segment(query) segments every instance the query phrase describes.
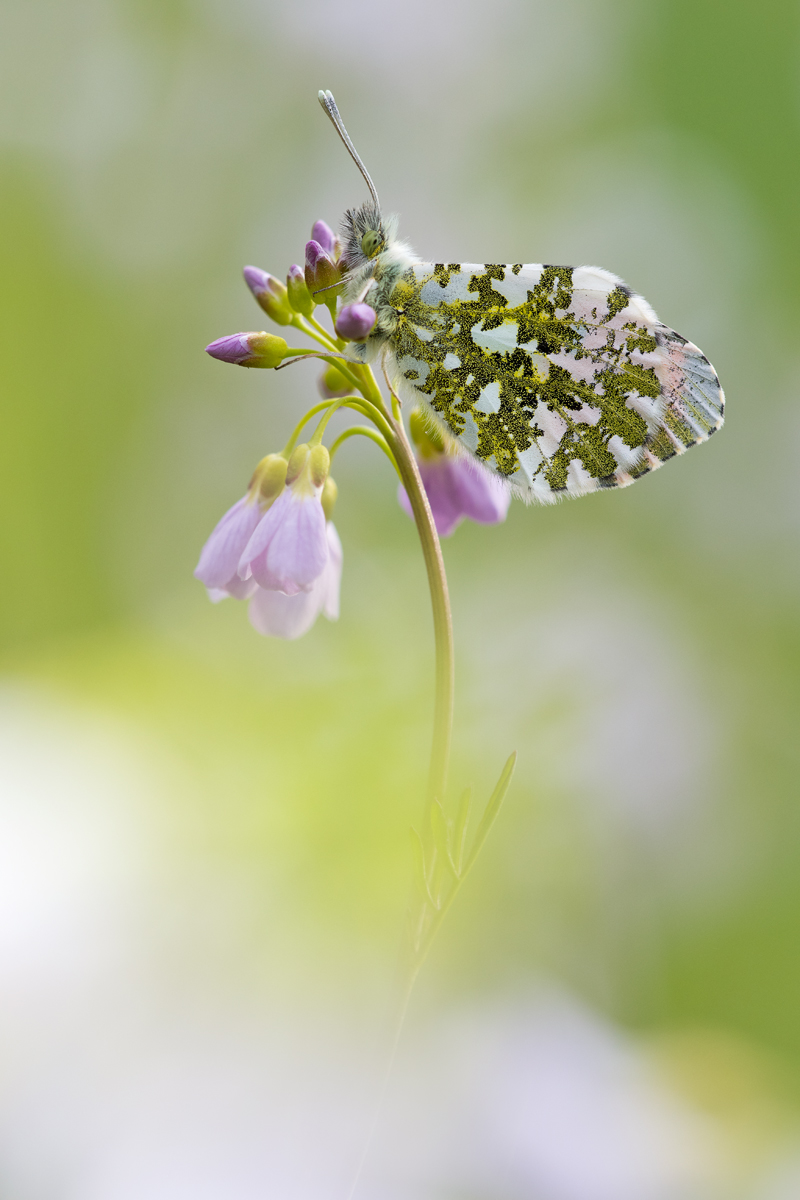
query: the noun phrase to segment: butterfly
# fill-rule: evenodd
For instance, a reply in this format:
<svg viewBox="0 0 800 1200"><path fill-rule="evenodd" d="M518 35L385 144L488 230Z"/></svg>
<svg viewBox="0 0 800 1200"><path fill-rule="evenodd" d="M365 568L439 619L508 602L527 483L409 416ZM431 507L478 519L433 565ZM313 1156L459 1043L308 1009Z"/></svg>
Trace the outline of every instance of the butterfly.
<svg viewBox="0 0 800 1200"><path fill-rule="evenodd" d="M397 219L383 216L375 188L346 131L331 92L319 92L320 100L367 182L372 200L343 215L344 303L367 302L378 314L374 330L364 341L351 343L344 356L363 364L381 360L390 385L403 402L417 403L467 452L504 479L521 498L545 503L606 488L626 486L691 446L708 439L723 423L724 395L714 368L698 347L661 322L649 303L603 268L526 264L422 263L397 236Z"/></svg>

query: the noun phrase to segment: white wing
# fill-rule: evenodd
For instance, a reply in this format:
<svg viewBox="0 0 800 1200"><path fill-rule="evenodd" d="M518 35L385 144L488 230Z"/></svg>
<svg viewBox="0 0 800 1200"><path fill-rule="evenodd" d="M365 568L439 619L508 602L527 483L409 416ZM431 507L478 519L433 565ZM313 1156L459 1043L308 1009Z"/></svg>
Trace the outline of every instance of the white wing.
<svg viewBox="0 0 800 1200"><path fill-rule="evenodd" d="M525 498L549 502L566 494L579 495L605 487L625 486L716 431L722 425L724 397L714 370L698 348L660 322L650 305L602 268L539 265L415 264L406 271L390 298L398 320L390 342L390 378L401 397L425 404L461 445L502 476Z"/></svg>

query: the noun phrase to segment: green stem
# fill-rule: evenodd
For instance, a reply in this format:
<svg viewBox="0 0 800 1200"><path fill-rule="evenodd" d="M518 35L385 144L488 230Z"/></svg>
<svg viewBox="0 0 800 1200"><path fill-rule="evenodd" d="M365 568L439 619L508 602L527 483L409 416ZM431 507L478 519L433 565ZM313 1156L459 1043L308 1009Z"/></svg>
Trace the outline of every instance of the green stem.
<svg viewBox="0 0 800 1200"><path fill-rule="evenodd" d="M341 407L347 407L371 419L375 419L375 415L372 405L361 397L350 396L343 398L334 398L320 402L307 411L295 427L282 452L284 456L288 456L294 448L300 433L307 422L318 413L326 409L337 410ZM381 414L377 413L379 419Z"/></svg>
<svg viewBox="0 0 800 1200"><path fill-rule="evenodd" d="M446 789L452 732L454 701L454 655L452 622L447 581L439 538L429 503L414 455L399 412L395 415L387 409L371 368L364 366L361 392L380 410L382 420L379 425L393 453L399 475L408 495L419 536L427 573L433 614L435 649L435 691L433 733L423 830L430 828L430 811L435 799L443 800ZM392 391L393 408L398 403Z"/></svg>
<svg viewBox="0 0 800 1200"><path fill-rule="evenodd" d="M342 432L333 443L330 448L330 456L332 460L340 446L349 438L356 435L360 435L371 439L385 453L395 470L399 472L394 456L383 435L376 430L366 426L351 426Z"/></svg>
<svg viewBox="0 0 800 1200"><path fill-rule="evenodd" d="M402 421L386 414L394 437L390 442L401 480L407 492L418 531L427 573L433 613L435 648L435 692L433 734L425 814L422 829L429 829L431 808L435 800L445 799L452 732L454 701L454 655L452 621L446 576L439 538L419 470Z"/></svg>

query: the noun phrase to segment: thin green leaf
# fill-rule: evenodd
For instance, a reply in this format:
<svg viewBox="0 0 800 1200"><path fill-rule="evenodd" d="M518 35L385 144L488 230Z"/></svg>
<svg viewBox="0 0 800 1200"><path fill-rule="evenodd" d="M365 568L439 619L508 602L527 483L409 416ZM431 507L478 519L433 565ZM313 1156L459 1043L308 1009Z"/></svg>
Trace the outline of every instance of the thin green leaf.
<svg viewBox="0 0 800 1200"><path fill-rule="evenodd" d="M462 875L466 875L473 865L496 819L510 784L516 762L517 754L513 751L506 763L496 786L490 798L476 833L470 854Z"/></svg>
<svg viewBox="0 0 800 1200"><path fill-rule="evenodd" d="M471 803L471 788L467 788L462 795L456 815L454 825L452 839L454 864L457 876L461 874Z"/></svg>
<svg viewBox="0 0 800 1200"><path fill-rule="evenodd" d="M431 823L435 844L442 860L448 864L454 876L459 878L453 861L451 845L452 829L452 823L446 816L438 799L433 804L431 810Z"/></svg>
<svg viewBox="0 0 800 1200"><path fill-rule="evenodd" d="M435 910L439 907L431 894L425 860L424 847L420 836L415 827L410 827L412 854L417 881L424 896Z"/></svg>

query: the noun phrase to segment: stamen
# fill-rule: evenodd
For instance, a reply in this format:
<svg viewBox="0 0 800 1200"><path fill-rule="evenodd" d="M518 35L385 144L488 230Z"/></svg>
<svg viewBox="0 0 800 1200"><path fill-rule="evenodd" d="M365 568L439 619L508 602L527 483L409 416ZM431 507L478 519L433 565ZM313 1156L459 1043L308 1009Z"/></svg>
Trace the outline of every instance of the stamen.
<svg viewBox="0 0 800 1200"><path fill-rule="evenodd" d="M376 190L372 180L354 146L344 125L332 93L328 90L318 92L319 102L329 117L340 137L366 182L376 207L380 210L380 204Z"/></svg>

